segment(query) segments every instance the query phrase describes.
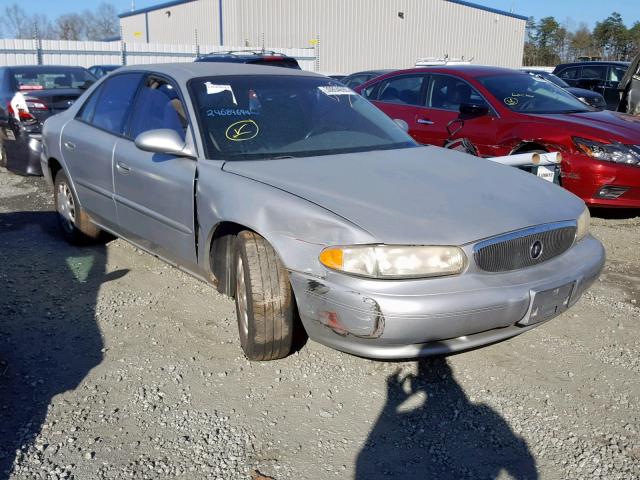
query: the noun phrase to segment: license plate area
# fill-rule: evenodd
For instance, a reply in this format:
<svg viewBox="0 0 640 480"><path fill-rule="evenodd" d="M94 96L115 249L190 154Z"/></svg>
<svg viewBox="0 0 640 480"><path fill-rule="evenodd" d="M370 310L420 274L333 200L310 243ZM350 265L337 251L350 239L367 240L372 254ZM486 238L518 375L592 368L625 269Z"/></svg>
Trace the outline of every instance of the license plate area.
<svg viewBox="0 0 640 480"><path fill-rule="evenodd" d="M561 286L545 290L531 292L531 301L529 309L523 320L517 323L520 325L532 325L552 318L567 310L569 305L571 296L575 286L575 281Z"/></svg>
<svg viewBox="0 0 640 480"><path fill-rule="evenodd" d="M556 166L549 166L541 165L536 167L535 173L538 177L553 183L556 179Z"/></svg>

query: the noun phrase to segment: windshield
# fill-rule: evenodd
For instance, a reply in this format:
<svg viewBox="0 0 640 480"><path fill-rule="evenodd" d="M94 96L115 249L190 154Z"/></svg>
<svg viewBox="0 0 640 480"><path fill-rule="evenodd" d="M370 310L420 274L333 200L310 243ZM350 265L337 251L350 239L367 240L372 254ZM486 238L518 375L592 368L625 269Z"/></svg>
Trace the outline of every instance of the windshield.
<svg viewBox="0 0 640 480"><path fill-rule="evenodd" d="M56 68L48 69L27 67L25 68L13 68L12 73L17 86L19 90L34 90L53 89L76 88L85 88L97 79L86 70L82 68Z"/></svg>
<svg viewBox="0 0 640 480"><path fill-rule="evenodd" d="M530 71L529 73L533 75L537 75L549 81L562 88L568 88L571 86L560 78L555 75L554 74L542 71Z"/></svg>
<svg viewBox="0 0 640 480"><path fill-rule="evenodd" d="M481 77L477 80L500 102L514 112L536 114L571 113L575 113L591 111L585 104L561 88L537 76L528 74L514 73L512 74Z"/></svg>
<svg viewBox="0 0 640 480"><path fill-rule="evenodd" d="M195 104L204 141L209 158L230 160L310 156L414 147L418 145L387 116L359 95L338 82L327 78L271 75L247 75L203 78L191 80L189 87Z"/></svg>

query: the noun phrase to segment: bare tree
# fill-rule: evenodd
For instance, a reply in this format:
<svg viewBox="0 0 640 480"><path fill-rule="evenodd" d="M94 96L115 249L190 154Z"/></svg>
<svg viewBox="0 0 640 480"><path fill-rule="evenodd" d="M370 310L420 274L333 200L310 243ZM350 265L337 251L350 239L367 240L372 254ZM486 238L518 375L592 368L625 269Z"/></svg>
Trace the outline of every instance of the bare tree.
<svg viewBox="0 0 640 480"><path fill-rule="evenodd" d="M30 38L33 34L33 24L24 10L16 4L13 4L6 7L4 11L4 17L7 33L10 37L17 38Z"/></svg>
<svg viewBox="0 0 640 480"><path fill-rule="evenodd" d="M75 14L67 14L59 16L56 20L55 30L57 34L57 38L64 40L83 40L88 36L86 35L87 29L87 24L85 19L86 15L82 15L73 13Z"/></svg>
<svg viewBox="0 0 640 480"><path fill-rule="evenodd" d="M15 3L4 8L4 20L5 28L4 32L8 37L25 39L32 38L37 33L40 38L53 38L55 35L50 21L45 15L39 14L28 15L19 5Z"/></svg>
<svg viewBox="0 0 640 480"><path fill-rule="evenodd" d="M102 40L109 37L117 36L119 33L119 23L116 9L112 4L106 3L101 3L94 12L85 12L87 27L87 36L89 40Z"/></svg>

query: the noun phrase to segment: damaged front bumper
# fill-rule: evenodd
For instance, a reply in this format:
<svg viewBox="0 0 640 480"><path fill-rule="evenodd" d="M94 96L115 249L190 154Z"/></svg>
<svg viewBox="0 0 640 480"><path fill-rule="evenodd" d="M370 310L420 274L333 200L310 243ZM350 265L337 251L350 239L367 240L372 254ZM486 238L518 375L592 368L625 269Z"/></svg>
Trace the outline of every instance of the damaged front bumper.
<svg viewBox="0 0 640 480"><path fill-rule="evenodd" d="M589 236L563 254L537 266L515 271L496 274L472 269L459 276L414 280L371 280L330 272L323 279L296 272L291 272L291 282L296 298L301 319L310 338L333 348L364 357L383 359L399 359L451 353L494 343L527 331L558 315L575 303L586 289L596 280L604 264L604 250L599 241ZM552 304L551 311L539 300L555 294L565 296L559 304Z"/></svg>

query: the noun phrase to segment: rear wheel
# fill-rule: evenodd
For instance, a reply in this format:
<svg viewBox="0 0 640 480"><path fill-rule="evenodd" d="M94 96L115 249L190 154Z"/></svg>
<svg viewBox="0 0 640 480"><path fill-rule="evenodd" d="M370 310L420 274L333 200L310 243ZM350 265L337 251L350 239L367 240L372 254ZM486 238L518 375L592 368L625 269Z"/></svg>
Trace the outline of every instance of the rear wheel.
<svg viewBox="0 0 640 480"><path fill-rule="evenodd" d="M99 238L101 234L101 230L96 226L90 222L89 217L80 206L67 178L64 172L61 169L56 175L54 183L54 200L60 228L65 239L70 243L76 245L88 243Z"/></svg>
<svg viewBox="0 0 640 480"><path fill-rule="evenodd" d="M294 302L287 272L274 250L264 238L251 231L242 231L237 235L234 261L235 297L239 334L242 349L249 360L273 360L285 357L290 353L292 348L294 313Z"/></svg>

